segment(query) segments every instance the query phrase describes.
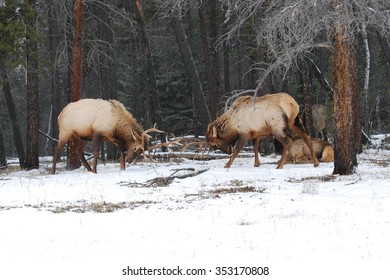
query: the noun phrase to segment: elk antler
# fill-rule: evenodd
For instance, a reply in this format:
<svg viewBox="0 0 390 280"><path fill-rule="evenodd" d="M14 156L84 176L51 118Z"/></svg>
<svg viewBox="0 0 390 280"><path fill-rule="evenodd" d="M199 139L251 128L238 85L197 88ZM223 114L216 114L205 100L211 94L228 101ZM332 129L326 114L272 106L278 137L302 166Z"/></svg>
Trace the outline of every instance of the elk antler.
<svg viewBox="0 0 390 280"><path fill-rule="evenodd" d="M169 141L165 143L159 143L152 146L148 148L148 153L150 153L150 151L154 150L161 147L168 147L174 145L184 146L180 143L180 141L178 138L177 140L171 141Z"/></svg>
<svg viewBox="0 0 390 280"><path fill-rule="evenodd" d="M150 134L149 136L148 133L155 132L160 133L164 133L164 131L159 130L156 128L156 124L153 124L155 125L151 128L150 128L143 132L143 135L149 138L151 138Z"/></svg>
<svg viewBox="0 0 390 280"><path fill-rule="evenodd" d="M204 140L197 138L190 138L182 137L177 139L179 141L184 142L184 146L182 143L183 148L181 149L184 150L191 146L206 147L208 147L208 143Z"/></svg>

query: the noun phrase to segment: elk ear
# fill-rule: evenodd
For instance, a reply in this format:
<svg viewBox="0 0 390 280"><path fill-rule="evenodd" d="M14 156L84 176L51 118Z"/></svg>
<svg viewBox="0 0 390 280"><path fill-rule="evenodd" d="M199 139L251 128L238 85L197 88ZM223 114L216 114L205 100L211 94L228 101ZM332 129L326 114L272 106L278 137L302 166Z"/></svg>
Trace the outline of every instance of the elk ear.
<svg viewBox="0 0 390 280"><path fill-rule="evenodd" d="M212 134L211 134L213 138L217 138L217 130L215 126L213 126L212 129Z"/></svg>

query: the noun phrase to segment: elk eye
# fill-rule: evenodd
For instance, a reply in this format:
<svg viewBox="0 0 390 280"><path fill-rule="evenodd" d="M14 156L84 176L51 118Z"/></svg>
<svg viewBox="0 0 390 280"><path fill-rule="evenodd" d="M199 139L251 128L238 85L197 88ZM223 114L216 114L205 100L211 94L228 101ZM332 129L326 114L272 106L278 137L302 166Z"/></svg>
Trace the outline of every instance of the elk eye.
<svg viewBox="0 0 390 280"><path fill-rule="evenodd" d="M137 147L134 147L133 150L133 152L137 152Z"/></svg>
<svg viewBox="0 0 390 280"><path fill-rule="evenodd" d="M219 149L221 146L221 144L219 143L216 145Z"/></svg>

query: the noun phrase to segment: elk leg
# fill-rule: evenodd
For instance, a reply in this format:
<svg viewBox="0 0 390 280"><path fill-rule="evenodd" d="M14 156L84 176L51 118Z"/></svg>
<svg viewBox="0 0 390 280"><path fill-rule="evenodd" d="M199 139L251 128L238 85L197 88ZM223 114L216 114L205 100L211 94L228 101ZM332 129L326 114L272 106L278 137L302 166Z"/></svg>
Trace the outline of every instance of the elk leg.
<svg viewBox="0 0 390 280"><path fill-rule="evenodd" d="M92 170L89 164L85 158L84 152L85 150L86 142L80 139L79 142L77 150L78 155L82 162L84 166L88 171L92 171Z"/></svg>
<svg viewBox="0 0 390 280"><path fill-rule="evenodd" d="M125 157L126 157L124 152L121 152L120 163L120 170L125 170Z"/></svg>
<svg viewBox="0 0 390 280"><path fill-rule="evenodd" d="M254 151L255 159L254 167L256 167L260 166L259 153L259 148L260 138L254 138L252 141Z"/></svg>
<svg viewBox="0 0 390 280"><path fill-rule="evenodd" d="M289 127L302 138L308 147L310 151L313 161L313 163L315 167L319 166L319 162L317 157L314 151L312 142L311 141L307 135L307 134L302 131L294 122L296 120L292 119L289 119L288 122Z"/></svg>
<svg viewBox="0 0 390 280"><path fill-rule="evenodd" d="M56 163L58 159L59 155L59 154L63 148L66 142L60 140L57 145L55 149L53 157L53 161L52 165L51 174L55 174L56 167Z"/></svg>
<svg viewBox="0 0 390 280"><path fill-rule="evenodd" d="M225 168L230 168L234 160L237 156L242 148L247 142L248 140L250 140L245 137L239 137L239 139L234 148L231 156L229 160L224 167Z"/></svg>
<svg viewBox="0 0 390 280"><path fill-rule="evenodd" d="M284 137L279 136L275 136L277 140L281 143L283 147L281 159L278 162L277 169L283 169L285 163L289 152L289 148L292 142L292 139L286 136Z"/></svg>
<svg viewBox="0 0 390 280"><path fill-rule="evenodd" d="M102 138L102 136L98 134L94 134L92 139L93 143L93 149L94 157L92 171L93 173L97 173L97 163L99 155L99 151L100 145Z"/></svg>

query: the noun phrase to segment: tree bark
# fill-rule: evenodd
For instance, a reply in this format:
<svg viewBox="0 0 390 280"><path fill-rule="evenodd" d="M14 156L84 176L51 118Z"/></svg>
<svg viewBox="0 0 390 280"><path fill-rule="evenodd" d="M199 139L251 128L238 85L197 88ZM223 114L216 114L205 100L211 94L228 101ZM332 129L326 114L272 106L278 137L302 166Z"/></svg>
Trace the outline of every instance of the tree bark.
<svg viewBox="0 0 390 280"><path fill-rule="evenodd" d="M377 35L381 44L381 46L383 51L388 65L390 65L390 44L388 40L378 32L377 31Z"/></svg>
<svg viewBox="0 0 390 280"><path fill-rule="evenodd" d="M191 84L193 96L194 104L194 126L196 135L204 135L207 129L207 126L211 119L202 87L190 47L187 40L184 29L181 23L176 17L171 20L171 25L174 31L181 55Z"/></svg>
<svg viewBox="0 0 390 280"><path fill-rule="evenodd" d="M157 124L157 129L164 130L163 118L162 115L159 98L156 79L154 69L154 65L149 38L148 32L146 26L143 9L142 5L141 0L135 0L135 4L136 12L138 18L138 22L140 26L140 34L141 42L143 46L143 53L146 58L146 76L145 78L149 87L149 96L150 112L152 117L152 121L149 125ZM161 134L160 137L161 142L166 143L165 134Z"/></svg>
<svg viewBox="0 0 390 280"><path fill-rule="evenodd" d="M361 25L363 41L365 53L365 62L364 79L363 94L364 102L364 106L363 110L364 114L363 118L364 122L364 129L366 133L370 133L369 130L371 119L370 121L369 114L369 90L370 68L370 51L368 39L368 35L365 22L361 24Z"/></svg>
<svg viewBox="0 0 390 280"><path fill-rule="evenodd" d="M148 103L148 96L143 96L141 89L142 85L144 81L140 66L142 61L139 55L140 51L140 46L139 42L140 38L139 32L135 31L128 36L127 43L130 47L130 51L128 54L130 60L131 70L129 74L133 77L133 83L132 81L128 99L132 100L131 104L129 104L133 115L142 123L152 123L147 121L149 112L146 107ZM136 8L135 1L124 1L124 10L135 18Z"/></svg>
<svg viewBox="0 0 390 280"><path fill-rule="evenodd" d="M204 65L206 73L206 77L209 94L209 99L208 97L209 104L211 104L215 103L212 99L212 93L211 95L213 80L212 82L213 72L212 74L211 60L209 44L207 30L205 17L204 12L204 5L202 5L198 10L199 24L200 32L200 36L203 53L204 61ZM211 105L210 105L210 115L212 119L215 119L216 112L211 112L212 110Z"/></svg>
<svg viewBox="0 0 390 280"><path fill-rule="evenodd" d="M218 26L220 26L218 19L217 5L217 1L213 0L209 0L209 6L210 10L209 14L210 28L210 46L211 52L210 56L211 76L209 88L209 100L211 117L215 119L220 108L220 99L222 96L221 79L219 63L219 55L217 47L218 33Z"/></svg>
<svg viewBox="0 0 390 280"><path fill-rule="evenodd" d="M99 37L103 43L101 52L102 51L104 58L100 60L98 67L101 84L101 97L106 100L111 99L118 99L117 84L117 78L115 62L115 56L112 50L112 46L114 43L114 41L111 24L111 20L104 6L100 5L97 5L96 8L97 21ZM117 160L117 154L118 149L111 143L106 143L102 142L102 150L101 148L102 158L105 158L104 151L104 144L107 148L107 159Z"/></svg>
<svg viewBox="0 0 390 280"><path fill-rule="evenodd" d="M83 0L76 0L74 8L75 16L73 44L72 61L72 67L71 90L71 97L70 101L73 102L78 101L81 97L82 68L82 43L83 21Z"/></svg>
<svg viewBox="0 0 390 280"><path fill-rule="evenodd" d="M308 62L302 57L300 57L299 60L300 64L301 76L301 80L302 92L304 100L303 117L303 122L307 133L312 136L315 136L313 125L312 108L312 104L311 97L312 87L310 79L310 69L308 65Z"/></svg>
<svg viewBox="0 0 390 280"><path fill-rule="evenodd" d="M7 165L6 157L5 152L3 137L3 132L1 126L0 129L0 168L6 167Z"/></svg>
<svg viewBox="0 0 390 280"><path fill-rule="evenodd" d="M0 68L2 83L2 87L4 94L11 123L13 140L19 160L19 164L21 168L24 168L25 158L25 152L19 124L17 117L14 101L11 92L8 76L4 67L5 63L0 63Z"/></svg>
<svg viewBox="0 0 390 280"><path fill-rule="evenodd" d="M76 0L74 5L75 21L74 25L73 48L72 53L71 82L71 86L70 101L73 102L80 100L81 96L82 69L82 43L83 21L83 0ZM73 170L79 168L81 165L81 163L77 153L78 140L73 137L69 140L68 146L67 165L66 170Z"/></svg>
<svg viewBox="0 0 390 280"><path fill-rule="evenodd" d="M24 166L27 170L39 168L39 105L38 94L39 90L38 83L38 60L36 27L36 4L35 0L29 0L28 2L31 13L27 21L31 29L31 32L27 27L26 42L27 66L27 139L26 160Z"/></svg>
<svg viewBox="0 0 390 280"><path fill-rule="evenodd" d="M230 71L230 46L229 42L225 40L223 43L223 64L224 84L224 92L225 94L231 92L232 88L231 90ZM224 31L226 32L228 29L227 24L224 24Z"/></svg>
<svg viewBox="0 0 390 280"><path fill-rule="evenodd" d="M333 72L335 87L334 85L333 113L335 157L333 174L348 175L354 173L358 164L357 161L357 151L359 147L360 132L358 118L357 119L358 112L359 96L357 90L357 68L355 48L346 36L346 27L340 27L336 30L334 38L336 50L332 57L334 73Z"/></svg>
<svg viewBox="0 0 390 280"><path fill-rule="evenodd" d="M58 25L58 16L55 9L53 1L47 0L48 12L48 29L49 37L48 35L49 53L51 62L53 66L51 70L51 86L50 84L51 92L51 108L52 120L50 124L51 128L50 131L51 131L50 135L53 139L58 137L58 120L57 118L60 112L61 108L61 92L63 85L61 81L61 77L59 67L60 67L57 62L57 49L60 43L60 29ZM54 141L49 141L54 144L52 145L51 150L53 155L56 144Z"/></svg>

